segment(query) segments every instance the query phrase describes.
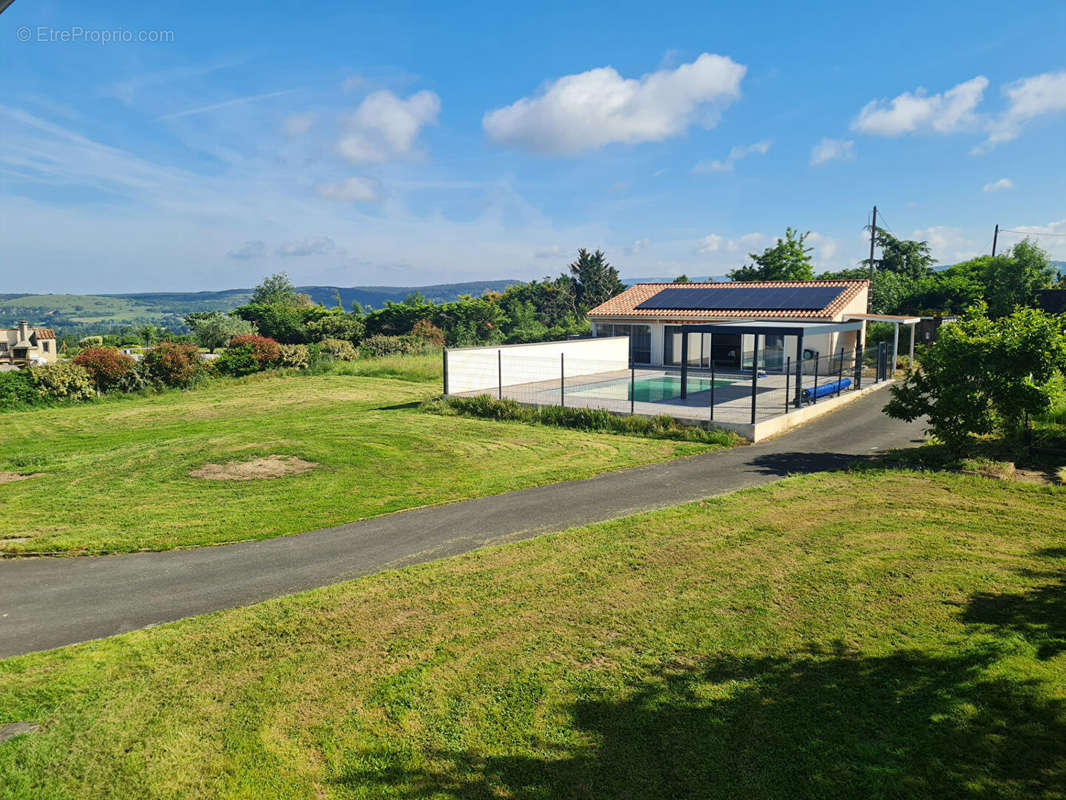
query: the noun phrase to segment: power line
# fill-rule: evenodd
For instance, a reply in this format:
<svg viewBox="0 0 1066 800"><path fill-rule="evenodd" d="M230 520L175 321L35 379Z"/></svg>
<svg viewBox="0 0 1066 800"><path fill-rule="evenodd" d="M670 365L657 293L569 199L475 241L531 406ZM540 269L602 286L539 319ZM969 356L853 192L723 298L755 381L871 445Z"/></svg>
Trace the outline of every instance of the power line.
<svg viewBox="0 0 1066 800"><path fill-rule="evenodd" d="M1055 232L1048 232L1026 231L1021 230L1000 228L1000 233L1007 232L1030 236L1040 237L1043 236L1066 236L1066 232L1061 233Z"/></svg>

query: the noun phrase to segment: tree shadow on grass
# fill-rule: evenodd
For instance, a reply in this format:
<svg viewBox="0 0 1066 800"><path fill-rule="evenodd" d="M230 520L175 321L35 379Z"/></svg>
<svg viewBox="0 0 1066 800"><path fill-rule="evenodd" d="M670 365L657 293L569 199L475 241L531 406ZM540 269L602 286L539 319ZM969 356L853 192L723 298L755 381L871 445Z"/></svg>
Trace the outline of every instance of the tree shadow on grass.
<svg viewBox="0 0 1066 800"><path fill-rule="evenodd" d="M1037 647L1037 657L1046 660L1066 651L1066 562L1059 571L1027 572L1028 577L1049 579L1044 583L1019 593L1002 593L984 592L973 595L962 613L962 618L966 623L988 625L1010 630L1020 635ZM1066 559L1066 548L1047 548L1034 554L1046 558Z"/></svg>
<svg viewBox="0 0 1066 800"><path fill-rule="evenodd" d="M947 655L910 650L874 657L851 654L841 646L832 651L811 650L793 657L726 658L711 660L696 667L663 669L625 692L587 696L569 709L570 726L586 744L562 748L525 734L510 746L512 754L483 756L459 750L408 750L385 748L351 754L333 783L350 791L404 797L450 796L468 798L689 798L1062 797L1066 792L1066 710L1062 701L1049 698L1036 682L988 671L998 654L994 647Z"/></svg>

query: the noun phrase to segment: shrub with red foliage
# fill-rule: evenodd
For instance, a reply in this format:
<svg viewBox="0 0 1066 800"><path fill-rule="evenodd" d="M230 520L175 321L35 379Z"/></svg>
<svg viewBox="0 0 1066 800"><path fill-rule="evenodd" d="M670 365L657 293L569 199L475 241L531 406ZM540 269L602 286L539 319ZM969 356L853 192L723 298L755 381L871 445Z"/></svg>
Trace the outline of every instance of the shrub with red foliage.
<svg viewBox="0 0 1066 800"><path fill-rule="evenodd" d="M244 346L249 347L252 355L258 364L260 369L264 369L279 362L281 358L280 344L275 339L255 334L234 336L229 343L230 348Z"/></svg>
<svg viewBox="0 0 1066 800"><path fill-rule="evenodd" d="M445 338L443 331L427 319L422 319L415 323L410 334L419 338L429 347L440 348L444 346Z"/></svg>
<svg viewBox="0 0 1066 800"><path fill-rule="evenodd" d="M195 345L163 341L145 354L143 362L150 376L168 386L189 386L202 371L203 366L200 360L199 351Z"/></svg>
<svg viewBox="0 0 1066 800"><path fill-rule="evenodd" d="M98 391L103 392L115 387L119 382L134 366L136 362L133 358L112 347L97 346L84 349L72 359L73 363L84 368L88 373Z"/></svg>

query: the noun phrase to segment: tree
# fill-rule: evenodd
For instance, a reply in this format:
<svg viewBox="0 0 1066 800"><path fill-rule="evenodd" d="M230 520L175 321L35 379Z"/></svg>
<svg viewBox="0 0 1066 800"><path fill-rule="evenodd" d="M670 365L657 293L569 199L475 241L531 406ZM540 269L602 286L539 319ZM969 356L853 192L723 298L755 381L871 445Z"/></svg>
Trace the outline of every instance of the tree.
<svg viewBox="0 0 1066 800"><path fill-rule="evenodd" d="M159 338L160 332L158 327L152 324L145 324L137 327L137 334L140 341L143 341L145 346L149 346Z"/></svg>
<svg viewBox="0 0 1066 800"><path fill-rule="evenodd" d="M932 257L930 245L927 241L901 240L879 227L876 232L875 244L882 249L882 258L874 261L877 268L916 280L931 275L936 259Z"/></svg>
<svg viewBox="0 0 1066 800"><path fill-rule="evenodd" d="M1015 306L1035 306L1038 291L1050 287L1055 276L1055 268L1050 264L1048 253L1027 238L1010 249L1006 258L997 257L988 261L983 279L986 287L986 297L991 315L997 317L1009 314Z"/></svg>
<svg viewBox="0 0 1066 800"><path fill-rule="evenodd" d="M813 279L813 271L810 255L814 248L805 247L805 242L811 232L800 234L789 226L784 239L778 238L775 245L767 248L760 254L748 253L754 263L734 270L727 274L732 281L804 281Z"/></svg>
<svg viewBox="0 0 1066 800"><path fill-rule="evenodd" d="M195 312L185 316L185 322L192 331L199 345L208 349L210 353L214 353L216 349L225 345L235 336L249 335L257 332L254 324L241 318L227 315L220 312Z"/></svg>
<svg viewBox="0 0 1066 800"><path fill-rule="evenodd" d="M884 410L891 416L909 421L927 417L931 432L947 446L953 457L960 457L974 436L990 434L998 429L1011 432L1026 415L1043 413L1051 406L1054 376L1066 370L1066 343L1058 320L1035 309L1021 309L1000 320L988 319L984 303L979 302L956 323L942 327L934 344L927 348L917 369L909 372L901 384L891 387L893 397Z"/></svg>
<svg viewBox="0 0 1066 800"><path fill-rule="evenodd" d="M280 272L264 278L262 282L253 289L250 304L259 305L273 305L296 306L300 304L295 288L285 272Z"/></svg>
<svg viewBox="0 0 1066 800"><path fill-rule="evenodd" d="M681 284L686 283L690 283L691 281L686 274L682 274L674 279L673 283Z"/></svg>
<svg viewBox="0 0 1066 800"><path fill-rule="evenodd" d="M571 277L576 281L576 296L577 304L582 310L586 311L621 293L626 287L619 277L617 270L607 262L605 255L600 249L591 253L582 247L578 252L578 259L569 265Z"/></svg>

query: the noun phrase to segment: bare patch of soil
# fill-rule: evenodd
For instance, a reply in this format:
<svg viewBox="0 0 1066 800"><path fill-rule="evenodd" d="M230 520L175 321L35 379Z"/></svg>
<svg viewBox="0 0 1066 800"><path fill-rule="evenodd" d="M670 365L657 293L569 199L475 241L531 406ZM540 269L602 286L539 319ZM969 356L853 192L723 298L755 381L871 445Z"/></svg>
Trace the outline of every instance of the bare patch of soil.
<svg viewBox="0 0 1066 800"><path fill-rule="evenodd" d="M15 482L41 476L45 474L45 473L22 474L13 472L6 472L0 471L0 484Z"/></svg>
<svg viewBox="0 0 1066 800"><path fill-rule="evenodd" d="M275 478L306 473L316 467L316 463L303 460L298 457L274 454L269 456L241 462L236 461L223 464L206 464L188 474L193 477L215 480L241 481L268 478Z"/></svg>

